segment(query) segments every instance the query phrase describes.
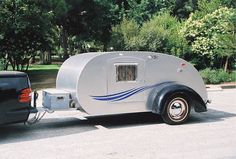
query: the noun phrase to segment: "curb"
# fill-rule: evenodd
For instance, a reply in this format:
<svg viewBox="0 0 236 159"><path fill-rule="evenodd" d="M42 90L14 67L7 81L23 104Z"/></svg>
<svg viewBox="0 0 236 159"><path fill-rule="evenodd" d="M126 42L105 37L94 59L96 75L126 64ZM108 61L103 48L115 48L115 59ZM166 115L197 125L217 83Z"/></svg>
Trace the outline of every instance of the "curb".
<svg viewBox="0 0 236 159"><path fill-rule="evenodd" d="M206 85L207 91L222 91L224 89L235 89L236 87L236 83L230 83L228 84L211 85Z"/></svg>
<svg viewBox="0 0 236 159"><path fill-rule="evenodd" d="M229 84L222 84L220 85L222 89L231 89L236 88L236 83L231 83Z"/></svg>
<svg viewBox="0 0 236 159"><path fill-rule="evenodd" d="M206 85L206 87L207 91L211 92L212 91L222 91L223 90L221 86L219 85Z"/></svg>

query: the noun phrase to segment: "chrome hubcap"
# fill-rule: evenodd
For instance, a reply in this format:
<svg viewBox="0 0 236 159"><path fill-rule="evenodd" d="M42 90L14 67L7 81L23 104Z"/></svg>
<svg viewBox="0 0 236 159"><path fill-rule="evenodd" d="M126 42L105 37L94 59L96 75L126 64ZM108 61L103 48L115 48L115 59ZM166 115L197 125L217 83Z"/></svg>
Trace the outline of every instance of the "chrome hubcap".
<svg viewBox="0 0 236 159"><path fill-rule="evenodd" d="M168 108L168 114L171 119L175 121L179 121L184 120L188 113L187 114L188 110L188 104L186 100L182 98L178 97L179 98L175 98L169 103Z"/></svg>

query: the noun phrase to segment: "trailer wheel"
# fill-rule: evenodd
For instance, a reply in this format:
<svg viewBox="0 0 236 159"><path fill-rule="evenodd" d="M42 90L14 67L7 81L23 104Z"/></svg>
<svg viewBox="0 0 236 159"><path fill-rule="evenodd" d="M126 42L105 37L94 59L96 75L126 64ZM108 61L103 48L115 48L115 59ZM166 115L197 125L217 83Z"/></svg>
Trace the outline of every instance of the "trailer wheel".
<svg viewBox="0 0 236 159"><path fill-rule="evenodd" d="M189 100L184 94L178 93L173 95L169 98L167 100L165 103L164 110L164 112L162 116L163 120L168 124L173 125L181 124L187 120L189 116L191 108L190 109Z"/></svg>

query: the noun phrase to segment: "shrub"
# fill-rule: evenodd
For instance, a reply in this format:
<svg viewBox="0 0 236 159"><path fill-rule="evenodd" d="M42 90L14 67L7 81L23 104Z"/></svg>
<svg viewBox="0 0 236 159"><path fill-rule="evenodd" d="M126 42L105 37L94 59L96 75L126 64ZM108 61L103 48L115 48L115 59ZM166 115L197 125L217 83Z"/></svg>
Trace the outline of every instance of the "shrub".
<svg viewBox="0 0 236 159"><path fill-rule="evenodd" d="M0 57L0 71L3 70L4 64L3 65L3 61Z"/></svg>
<svg viewBox="0 0 236 159"><path fill-rule="evenodd" d="M232 76L230 76L231 82L236 82L236 71L234 73L233 71L230 75Z"/></svg>
<svg viewBox="0 0 236 159"><path fill-rule="evenodd" d="M211 70L210 68L206 68L208 69L205 69L201 71L200 72L201 75L203 79L206 84L218 84L224 82L228 82L233 81L236 79L234 78L233 77L234 72L230 74L221 69L217 70Z"/></svg>
<svg viewBox="0 0 236 159"><path fill-rule="evenodd" d="M112 28L112 33L111 40L109 45L116 50L136 50L134 51L140 50L158 52L166 53L171 54L177 56L181 56L185 53L189 51L190 49L184 37L179 31L182 26L182 23L178 21L175 17L172 17L168 12L164 12L166 13L156 15L152 17L149 21L144 22L142 26L140 26L133 20L125 19L118 25Z"/></svg>
<svg viewBox="0 0 236 159"><path fill-rule="evenodd" d="M112 33L111 40L109 46L114 48L114 50L138 50L137 45L138 47L139 42L138 41L138 37L137 39L140 30L138 24L133 20L124 19L120 24L112 28Z"/></svg>

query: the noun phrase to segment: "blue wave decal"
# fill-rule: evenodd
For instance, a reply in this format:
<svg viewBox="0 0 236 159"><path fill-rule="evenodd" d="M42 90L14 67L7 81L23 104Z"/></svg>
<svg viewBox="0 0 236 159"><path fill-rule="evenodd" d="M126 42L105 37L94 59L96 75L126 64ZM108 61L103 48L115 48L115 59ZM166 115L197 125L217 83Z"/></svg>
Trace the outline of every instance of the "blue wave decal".
<svg viewBox="0 0 236 159"><path fill-rule="evenodd" d="M144 91L145 90L147 89L145 88L144 88L131 92L128 94L124 96L123 96L120 98L113 100L114 101L119 101L127 98L133 95Z"/></svg>
<svg viewBox="0 0 236 159"><path fill-rule="evenodd" d="M103 96L90 96L93 98L97 100L106 101L111 101L127 95L128 94L132 93L130 92L136 91L142 88L143 87L139 88L136 88L122 92L114 94L107 95Z"/></svg>
<svg viewBox="0 0 236 159"><path fill-rule="evenodd" d="M130 96L140 93L144 91L158 86L164 83L158 83L159 84L156 84L148 86L144 86L136 88L135 88L121 92L113 94L106 95L100 96L91 96L93 99L101 101L112 101L110 102L120 101L130 97ZM165 83L169 83L170 82L165 82Z"/></svg>

